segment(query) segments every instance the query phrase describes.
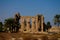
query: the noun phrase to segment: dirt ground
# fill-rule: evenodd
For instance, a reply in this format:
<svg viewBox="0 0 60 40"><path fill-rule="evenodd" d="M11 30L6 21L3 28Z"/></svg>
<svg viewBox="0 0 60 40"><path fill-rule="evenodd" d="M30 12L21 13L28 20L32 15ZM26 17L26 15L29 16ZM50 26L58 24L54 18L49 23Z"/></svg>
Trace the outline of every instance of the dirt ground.
<svg viewBox="0 0 60 40"><path fill-rule="evenodd" d="M30 33L24 33L24 34L23 33L20 33L18 32L18 33L6 33L6 32L0 32L0 40L12 40L12 38L17 38L15 40L21 40L21 39L17 39L21 37L23 37L24 38L24 40L39 40L37 38L39 38L39 36L41 36L40 38L43 38L43 40L48 40L49 39L49 40L58 40L57 37L60 38L60 34L58 35L57 34L53 36L53 35L50 35L49 36L44 34L30 34ZM38 35L37 37L36 35ZM41 35L42 35L42 36ZM49 38L48 38L49 37Z"/></svg>

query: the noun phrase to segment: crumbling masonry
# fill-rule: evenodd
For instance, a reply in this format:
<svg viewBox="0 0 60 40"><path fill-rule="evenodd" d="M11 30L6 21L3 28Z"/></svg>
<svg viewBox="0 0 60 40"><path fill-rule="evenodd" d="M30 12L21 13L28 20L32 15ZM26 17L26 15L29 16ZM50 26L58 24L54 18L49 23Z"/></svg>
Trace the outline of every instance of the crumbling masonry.
<svg viewBox="0 0 60 40"><path fill-rule="evenodd" d="M20 18L20 22L21 28L19 30L20 32L24 32L28 33L29 32L34 32L32 33L38 32L38 31L40 27L40 32L43 32L43 25L44 19L43 15L40 15L40 17L36 16L21 16Z"/></svg>

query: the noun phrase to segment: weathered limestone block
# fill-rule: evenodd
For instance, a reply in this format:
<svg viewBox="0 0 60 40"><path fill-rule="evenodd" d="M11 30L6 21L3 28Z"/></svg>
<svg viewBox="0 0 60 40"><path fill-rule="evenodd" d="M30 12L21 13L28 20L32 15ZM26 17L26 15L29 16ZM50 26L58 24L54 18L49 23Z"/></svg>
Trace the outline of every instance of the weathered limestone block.
<svg viewBox="0 0 60 40"><path fill-rule="evenodd" d="M29 32L30 32L30 17L26 17L26 31Z"/></svg>
<svg viewBox="0 0 60 40"><path fill-rule="evenodd" d="M35 20L36 24L36 32L38 32L39 23L38 22L38 17L36 15L36 22Z"/></svg>
<svg viewBox="0 0 60 40"><path fill-rule="evenodd" d="M43 24L44 20L43 16L41 16L41 32L43 32Z"/></svg>
<svg viewBox="0 0 60 40"><path fill-rule="evenodd" d="M36 29L35 24L35 17L32 17L32 26L31 31L34 32L35 32L35 27Z"/></svg>
<svg viewBox="0 0 60 40"><path fill-rule="evenodd" d="M24 16L22 16L20 20L21 28L21 30L19 31L23 32L24 30Z"/></svg>

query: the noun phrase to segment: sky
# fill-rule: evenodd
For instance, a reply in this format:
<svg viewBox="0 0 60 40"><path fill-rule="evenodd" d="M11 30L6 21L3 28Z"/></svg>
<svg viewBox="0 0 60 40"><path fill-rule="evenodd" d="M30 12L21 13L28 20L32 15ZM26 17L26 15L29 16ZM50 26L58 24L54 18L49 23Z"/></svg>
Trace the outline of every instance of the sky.
<svg viewBox="0 0 60 40"><path fill-rule="evenodd" d="M19 12L21 16L36 16L38 14L42 14L44 16L44 20L46 24L49 20L50 21L52 26L53 24L53 19L56 14L60 14L60 0L0 0L0 21L4 22L5 19L11 17L15 17L13 16L17 13L15 12Z"/></svg>

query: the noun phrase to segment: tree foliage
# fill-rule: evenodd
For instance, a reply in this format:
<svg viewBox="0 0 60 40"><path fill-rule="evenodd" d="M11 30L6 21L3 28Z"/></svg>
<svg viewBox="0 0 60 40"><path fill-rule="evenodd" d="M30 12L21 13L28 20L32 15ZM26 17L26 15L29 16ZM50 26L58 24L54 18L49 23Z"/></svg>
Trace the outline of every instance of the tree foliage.
<svg viewBox="0 0 60 40"><path fill-rule="evenodd" d="M18 14L16 14L14 18L9 18L5 19L5 24L4 22L5 29L6 31L8 27L10 31L11 32L17 32L19 29L19 23L20 15ZM13 31L13 30L14 30L15 31Z"/></svg>
<svg viewBox="0 0 60 40"><path fill-rule="evenodd" d="M60 25L60 15L58 14L54 16L54 24L58 26Z"/></svg>
<svg viewBox="0 0 60 40"><path fill-rule="evenodd" d="M43 23L44 28L44 32L45 31L51 28L51 25L49 21L48 20L47 24Z"/></svg>
<svg viewBox="0 0 60 40"><path fill-rule="evenodd" d="M49 21L47 23L47 29L50 29L51 27L51 25Z"/></svg>
<svg viewBox="0 0 60 40"><path fill-rule="evenodd" d="M11 26L12 28L15 24L14 23L14 19L12 18L9 18L5 19L4 26L6 31L8 27L11 32Z"/></svg>

